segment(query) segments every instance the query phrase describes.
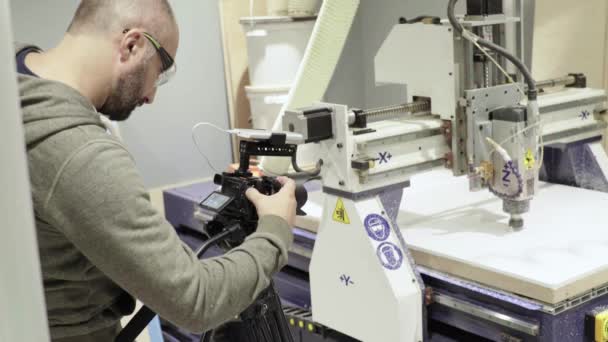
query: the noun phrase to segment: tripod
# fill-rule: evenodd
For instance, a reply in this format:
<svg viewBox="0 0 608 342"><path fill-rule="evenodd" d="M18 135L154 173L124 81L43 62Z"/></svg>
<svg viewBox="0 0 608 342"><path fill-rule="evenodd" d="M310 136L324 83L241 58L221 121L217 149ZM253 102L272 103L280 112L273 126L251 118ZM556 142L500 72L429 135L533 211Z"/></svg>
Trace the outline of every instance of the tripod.
<svg viewBox="0 0 608 342"><path fill-rule="evenodd" d="M272 282L269 287L261 293L254 303L243 312L240 316L239 329L243 332L238 341L220 341L223 342L292 342L294 341L285 317L280 300ZM222 241L240 229L240 225L233 225L220 234L211 239L197 251L197 257L202 257L210 247ZM211 342L212 331L207 331L201 338L201 342Z"/></svg>
<svg viewBox="0 0 608 342"><path fill-rule="evenodd" d="M282 308L281 302L272 283L258 298L254 304L253 304L240 315L240 321L234 326L240 330L238 340L221 338L215 342L294 342ZM201 338L201 342L211 342L212 331L204 334Z"/></svg>
<svg viewBox="0 0 608 342"><path fill-rule="evenodd" d="M243 336L236 341L224 340L220 342L292 342L294 341L285 317L279 297L272 283L269 287L261 293L254 303L243 312L240 316L240 321L237 323L240 330L243 331ZM118 335L114 342L133 342L152 320L157 315L153 311L146 306L144 306ZM241 226L237 224L227 228L221 233L208 240L196 253L199 259L213 246L218 244L240 230ZM202 335L201 342L211 342L212 331L208 331Z"/></svg>

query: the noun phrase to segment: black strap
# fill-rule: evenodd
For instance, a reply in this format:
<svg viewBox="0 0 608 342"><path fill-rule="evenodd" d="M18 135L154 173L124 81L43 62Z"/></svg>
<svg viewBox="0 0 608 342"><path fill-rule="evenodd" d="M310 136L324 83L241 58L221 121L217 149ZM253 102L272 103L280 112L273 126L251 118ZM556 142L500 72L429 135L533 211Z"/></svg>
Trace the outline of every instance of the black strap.
<svg viewBox="0 0 608 342"><path fill-rule="evenodd" d="M122 330L116 338L114 342L133 342L157 315L154 312L146 306L144 306L138 312L129 322L126 327Z"/></svg>

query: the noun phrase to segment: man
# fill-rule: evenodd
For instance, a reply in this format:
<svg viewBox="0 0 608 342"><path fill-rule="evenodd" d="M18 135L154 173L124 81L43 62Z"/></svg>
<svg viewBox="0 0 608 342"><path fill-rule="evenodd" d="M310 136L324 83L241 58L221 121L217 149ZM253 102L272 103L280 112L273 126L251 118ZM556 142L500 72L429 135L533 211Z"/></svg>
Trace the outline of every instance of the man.
<svg viewBox="0 0 608 342"><path fill-rule="evenodd" d="M168 320L195 333L216 327L239 314L269 285L271 275L286 264L288 249L292 241L291 228L295 213L294 183L283 178L284 187L276 196L266 197L252 189L247 195L257 208L260 218L258 230L240 247L219 258L200 263L192 251L182 245L173 229L153 207L131 157L122 144L108 132L100 120L98 112L114 120L126 120L136 107L153 102L158 84L166 82L175 69L174 59L178 48L178 28L168 0L83 0L64 38L57 47L45 52L33 47L20 47L16 56L38 239L50 329L53 341L62 342L112 341L116 335L121 317L133 310L131 295Z"/></svg>

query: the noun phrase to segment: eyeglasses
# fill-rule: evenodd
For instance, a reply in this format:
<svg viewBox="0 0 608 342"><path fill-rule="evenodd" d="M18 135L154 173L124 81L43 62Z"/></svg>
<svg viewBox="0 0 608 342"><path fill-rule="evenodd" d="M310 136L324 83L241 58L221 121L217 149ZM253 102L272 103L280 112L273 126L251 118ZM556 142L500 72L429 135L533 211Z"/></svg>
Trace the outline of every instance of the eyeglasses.
<svg viewBox="0 0 608 342"><path fill-rule="evenodd" d="M177 67L175 61L167 51L161 45L153 36L148 33L144 32L143 34L152 44L158 53L161 60L162 66L162 71L157 81L157 86L161 86L169 82L175 75L177 71ZM123 32L125 35L131 29L125 29Z"/></svg>

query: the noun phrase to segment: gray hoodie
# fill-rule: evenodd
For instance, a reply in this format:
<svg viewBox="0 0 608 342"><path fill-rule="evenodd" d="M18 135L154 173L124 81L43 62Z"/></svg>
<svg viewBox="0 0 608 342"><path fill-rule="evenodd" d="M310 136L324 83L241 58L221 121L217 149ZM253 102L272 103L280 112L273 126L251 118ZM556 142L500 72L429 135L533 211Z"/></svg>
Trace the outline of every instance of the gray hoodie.
<svg viewBox="0 0 608 342"><path fill-rule="evenodd" d="M261 218L257 233L251 235L243 245L221 257L201 262L190 249L182 244L172 227L152 205L132 157L119 140L108 134L92 104L76 90L60 83L19 74L19 85L41 263L51 335L53 339L85 335L116 325L123 315L133 310L131 296L139 299L164 318L181 327L197 332L216 327L244 310L269 284L271 275L287 263L287 251L293 238L286 222L279 217L269 216Z"/></svg>

